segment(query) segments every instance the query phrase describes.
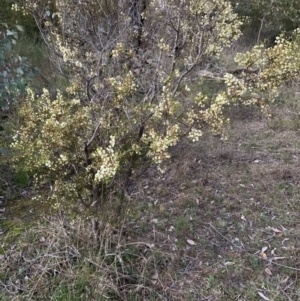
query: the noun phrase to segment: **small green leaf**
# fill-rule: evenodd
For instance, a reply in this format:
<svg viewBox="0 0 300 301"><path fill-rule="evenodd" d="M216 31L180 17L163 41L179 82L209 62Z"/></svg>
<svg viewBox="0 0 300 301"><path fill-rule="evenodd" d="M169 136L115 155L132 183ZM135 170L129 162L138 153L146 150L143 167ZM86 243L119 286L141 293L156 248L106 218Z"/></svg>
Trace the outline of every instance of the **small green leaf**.
<svg viewBox="0 0 300 301"><path fill-rule="evenodd" d="M24 31L24 30L23 26L19 25L16 25L16 28L20 31Z"/></svg>
<svg viewBox="0 0 300 301"><path fill-rule="evenodd" d="M23 75L24 73L21 67L18 67L16 70L18 74L19 74Z"/></svg>
<svg viewBox="0 0 300 301"><path fill-rule="evenodd" d="M4 79L3 82L5 89L8 89L9 87L9 83L7 79Z"/></svg>
<svg viewBox="0 0 300 301"><path fill-rule="evenodd" d="M23 63L28 59L25 57L24 57L19 56L19 60L22 64Z"/></svg>
<svg viewBox="0 0 300 301"><path fill-rule="evenodd" d="M15 32L7 29L6 33L7 35L8 36L15 35Z"/></svg>
<svg viewBox="0 0 300 301"><path fill-rule="evenodd" d="M11 51L11 47L12 49L11 44L12 43L8 42L4 44L5 48L9 51Z"/></svg>
<svg viewBox="0 0 300 301"><path fill-rule="evenodd" d="M6 101L2 101L1 100L0 105L3 111L5 111L9 109L8 104Z"/></svg>
<svg viewBox="0 0 300 301"><path fill-rule="evenodd" d="M18 33L15 31L14 31L7 29L6 34L8 36L12 36L16 39L18 39Z"/></svg>
<svg viewBox="0 0 300 301"><path fill-rule="evenodd" d="M20 91L20 92L24 93L26 90L26 85L24 83L20 82L19 83L18 81L17 86Z"/></svg>
<svg viewBox="0 0 300 301"><path fill-rule="evenodd" d="M11 82L10 85L9 89L12 91L16 90L17 88L17 84L15 82Z"/></svg>
<svg viewBox="0 0 300 301"><path fill-rule="evenodd" d="M29 79L30 77L31 79L35 77L34 72L33 74L32 70L30 70L27 75Z"/></svg>
<svg viewBox="0 0 300 301"><path fill-rule="evenodd" d="M8 152L7 149L0 147L0 154L6 154Z"/></svg>

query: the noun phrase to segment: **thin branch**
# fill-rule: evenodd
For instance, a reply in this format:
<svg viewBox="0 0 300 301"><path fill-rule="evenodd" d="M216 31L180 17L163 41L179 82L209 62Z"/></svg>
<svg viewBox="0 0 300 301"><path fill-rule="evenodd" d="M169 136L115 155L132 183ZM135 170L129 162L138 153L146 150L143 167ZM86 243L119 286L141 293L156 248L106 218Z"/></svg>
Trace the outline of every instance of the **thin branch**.
<svg viewBox="0 0 300 301"><path fill-rule="evenodd" d="M32 14L35 20L35 22L38 28L42 38L46 46L54 52L52 53L55 53L58 57L63 58L63 55L51 47L44 34L43 33L40 22L37 17L35 13L33 11Z"/></svg>
<svg viewBox="0 0 300 301"><path fill-rule="evenodd" d="M197 63L194 62L191 67L190 67L183 73L182 74L179 79L172 93L173 98L174 97L184 77L194 69L197 64Z"/></svg>
<svg viewBox="0 0 300 301"><path fill-rule="evenodd" d="M87 147L92 143L95 138L97 132L101 124L101 120L100 120L97 125L94 131L92 136L88 142L85 142L85 146Z"/></svg>
<svg viewBox="0 0 300 301"><path fill-rule="evenodd" d="M281 264L273 261L272 258L268 259L269 258L262 258L262 257L255 254L253 254L247 251L243 248L235 244L229 239L222 234L210 223L209 222L209 226L218 234L224 239L227 241L235 247L236 247L248 255L256 257L275 265L286 268L291 270L300 271L300 269Z"/></svg>
<svg viewBox="0 0 300 301"><path fill-rule="evenodd" d="M263 27L264 19L265 21L265 16L261 19L259 19L261 22L260 28L258 34L257 40L257 44L259 44L260 40L261 32Z"/></svg>

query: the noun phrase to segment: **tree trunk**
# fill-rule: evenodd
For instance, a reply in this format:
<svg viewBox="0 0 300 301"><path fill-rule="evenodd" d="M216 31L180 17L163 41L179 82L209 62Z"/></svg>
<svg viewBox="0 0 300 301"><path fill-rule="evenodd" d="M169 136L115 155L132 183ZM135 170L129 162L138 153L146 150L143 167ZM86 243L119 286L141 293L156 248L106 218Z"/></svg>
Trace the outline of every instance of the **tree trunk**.
<svg viewBox="0 0 300 301"><path fill-rule="evenodd" d="M129 0L130 3L129 14L131 18L131 24L133 35L133 43L135 51L138 52L139 50L142 46L142 37L144 22L143 12L145 11L147 6L146 4L146 0Z"/></svg>

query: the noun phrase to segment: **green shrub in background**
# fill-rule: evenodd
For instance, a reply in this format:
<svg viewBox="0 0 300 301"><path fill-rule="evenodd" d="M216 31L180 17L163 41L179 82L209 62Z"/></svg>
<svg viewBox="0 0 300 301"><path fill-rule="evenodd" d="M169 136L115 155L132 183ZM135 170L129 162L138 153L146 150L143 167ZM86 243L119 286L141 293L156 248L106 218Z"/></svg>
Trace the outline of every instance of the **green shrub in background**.
<svg viewBox="0 0 300 301"><path fill-rule="evenodd" d="M274 45L275 39L280 33L285 32L290 33L300 26L300 0L291 0L287 1L281 0L275 0L271 1L267 0L230 0L233 6L236 13L238 13L241 17L245 17L249 20L245 28L247 30L252 30L252 34L258 36L262 39L267 39L269 45Z"/></svg>
<svg viewBox="0 0 300 301"><path fill-rule="evenodd" d="M26 15L20 13L13 10L12 11L12 6L14 3L14 1L8 0L0 0L0 31L5 30L6 28L5 24L10 28L14 28L16 23L24 28L24 34L30 38L34 41L36 41L38 36L39 36L39 32L34 19L30 14L26 14Z"/></svg>
<svg viewBox="0 0 300 301"><path fill-rule="evenodd" d="M27 63L26 58L13 54L12 49L13 45L17 43L18 35L17 31L8 29L8 26L4 24L7 28L0 32L0 105L3 110L8 110L10 106L14 104L21 98L25 95L26 91L26 80L25 76L34 76L29 71L29 66ZM23 31L23 27L19 25L15 25L19 31Z"/></svg>

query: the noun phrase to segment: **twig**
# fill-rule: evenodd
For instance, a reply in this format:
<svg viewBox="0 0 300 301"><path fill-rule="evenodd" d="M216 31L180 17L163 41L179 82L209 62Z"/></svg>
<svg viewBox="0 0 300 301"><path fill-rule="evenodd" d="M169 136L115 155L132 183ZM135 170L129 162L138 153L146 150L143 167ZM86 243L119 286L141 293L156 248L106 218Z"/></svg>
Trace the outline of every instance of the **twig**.
<svg viewBox="0 0 300 301"><path fill-rule="evenodd" d="M231 244L238 248L244 252L249 253L247 252L241 247L236 245L229 239L222 234L210 223L209 222L209 226L217 233L223 238Z"/></svg>
<svg viewBox="0 0 300 301"><path fill-rule="evenodd" d="M9 294L13 294L14 295L18 294L18 291L17 291L13 292L15 291L10 291L7 287L9 286L5 284L0 280L0 283L5 289ZM10 284L12 285L19 290L19 288L12 283Z"/></svg>
<svg viewBox="0 0 300 301"><path fill-rule="evenodd" d="M261 33L264 21L265 17L265 15L261 20L260 18L261 23L260 28L258 34L257 40L257 44L259 44Z"/></svg>
<svg viewBox="0 0 300 301"><path fill-rule="evenodd" d="M88 142L86 142L86 146L88 147L92 142L94 139L99 128L101 124L102 120L100 120L95 129L92 136Z"/></svg>
<svg viewBox="0 0 300 301"><path fill-rule="evenodd" d="M120 278L126 279L130 281L135 282L137 281L137 278L118 272L115 271L100 265L97 263L87 258L85 258L86 261L101 269L101 271L104 271L108 273L109 275L117 277L122 277Z"/></svg>
<svg viewBox="0 0 300 301"><path fill-rule="evenodd" d="M293 301L292 300L288 295L281 287L279 284L279 289L289 301Z"/></svg>
<svg viewBox="0 0 300 301"><path fill-rule="evenodd" d="M300 269L281 264L276 262L273 262L272 258L268 259L269 258L262 258L261 256L254 254L251 253L247 251L243 248L234 244L233 242L222 234L210 223L209 222L209 226L217 233L223 238L227 241L234 246L238 248L242 251L248 255L257 257L258 258L262 259L267 262L271 264L272 264L292 270L299 271L300 271Z"/></svg>
<svg viewBox="0 0 300 301"><path fill-rule="evenodd" d="M6 229L0 233L0 237L2 235L4 235L11 229L9 228Z"/></svg>
<svg viewBox="0 0 300 301"><path fill-rule="evenodd" d="M300 271L300 269L298 268L296 268L292 267L277 263L278 262L273 262L271 257L271 259L265 258L267 259L264 259L266 261L270 263L271 264L272 264L282 267L286 268L291 270ZM256 255L255 256L260 258L263 259L262 257L261 257L257 255L248 253L248 254L252 255Z"/></svg>

